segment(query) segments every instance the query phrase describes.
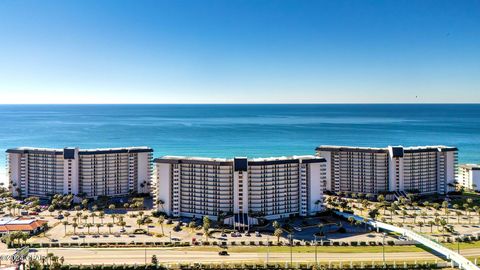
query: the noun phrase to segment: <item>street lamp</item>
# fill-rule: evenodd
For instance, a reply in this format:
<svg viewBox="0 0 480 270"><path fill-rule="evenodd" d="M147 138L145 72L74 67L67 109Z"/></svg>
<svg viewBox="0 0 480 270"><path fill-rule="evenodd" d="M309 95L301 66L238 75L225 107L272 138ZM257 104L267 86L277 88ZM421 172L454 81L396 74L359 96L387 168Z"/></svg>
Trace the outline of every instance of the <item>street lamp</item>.
<svg viewBox="0 0 480 270"><path fill-rule="evenodd" d="M384 231L383 236L382 244L383 258L383 264L384 268L386 266L385 257L385 240L386 234Z"/></svg>
<svg viewBox="0 0 480 270"><path fill-rule="evenodd" d="M457 240L457 253L460 254L460 239L462 238L458 237Z"/></svg>
<svg viewBox="0 0 480 270"><path fill-rule="evenodd" d="M317 238L315 234L314 234L315 250L315 264L316 268L318 266L317 255Z"/></svg>
<svg viewBox="0 0 480 270"><path fill-rule="evenodd" d="M290 247L290 268L293 264L293 252L292 247L293 249L292 233L289 233Z"/></svg>
<svg viewBox="0 0 480 270"><path fill-rule="evenodd" d="M269 238L267 235L267 255L266 262L268 268L269 258Z"/></svg>

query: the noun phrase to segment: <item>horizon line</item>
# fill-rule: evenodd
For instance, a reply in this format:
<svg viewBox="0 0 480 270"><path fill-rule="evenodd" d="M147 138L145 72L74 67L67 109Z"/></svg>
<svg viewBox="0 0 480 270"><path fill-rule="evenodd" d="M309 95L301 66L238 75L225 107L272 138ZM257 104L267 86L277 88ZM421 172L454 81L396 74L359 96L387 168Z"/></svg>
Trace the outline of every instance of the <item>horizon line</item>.
<svg viewBox="0 0 480 270"><path fill-rule="evenodd" d="M274 103L233 103L214 102L210 103L0 103L0 106L6 106L10 105L14 106L19 105L480 105L480 102L414 102L374 102L370 103L364 102L307 102L303 103L299 102L295 103L282 102Z"/></svg>

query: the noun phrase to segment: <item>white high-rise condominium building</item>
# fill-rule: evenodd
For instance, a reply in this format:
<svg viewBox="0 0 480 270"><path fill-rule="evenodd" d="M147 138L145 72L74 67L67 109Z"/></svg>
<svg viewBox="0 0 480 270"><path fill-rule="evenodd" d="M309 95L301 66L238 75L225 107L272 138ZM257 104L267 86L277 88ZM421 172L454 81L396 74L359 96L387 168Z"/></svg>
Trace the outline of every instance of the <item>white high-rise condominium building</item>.
<svg viewBox="0 0 480 270"><path fill-rule="evenodd" d="M22 147L7 150L8 160L8 176L11 190L15 197L21 197L36 196L42 198L47 198L55 194L67 194L82 195L88 197L128 195L130 193L150 193L152 149L147 147L110 148L106 149L90 149L86 150L75 148L54 149Z"/></svg>
<svg viewBox="0 0 480 270"><path fill-rule="evenodd" d="M263 217L267 219L275 219L297 215L304 216L311 215L322 210L322 203L326 166L325 159L313 156L302 156L250 159L245 158L221 159L165 156L154 160L155 174L153 184L154 199L157 209L169 215L176 216L197 217L208 216L213 219L217 219L219 215L230 216L231 222L252 224L251 217Z"/></svg>
<svg viewBox="0 0 480 270"><path fill-rule="evenodd" d="M459 185L468 189L475 190L480 190L480 165L478 164L463 164L459 166L458 175L457 181Z"/></svg>
<svg viewBox="0 0 480 270"><path fill-rule="evenodd" d="M430 194L435 193L444 194L449 191L449 186L455 182L457 159L457 148L444 146L431 146L413 147L391 146L383 148L328 146L320 146L316 149L317 155L326 159L328 164L326 172L327 184L325 189L336 192L352 192L376 194L386 192L416 192L422 194Z"/></svg>

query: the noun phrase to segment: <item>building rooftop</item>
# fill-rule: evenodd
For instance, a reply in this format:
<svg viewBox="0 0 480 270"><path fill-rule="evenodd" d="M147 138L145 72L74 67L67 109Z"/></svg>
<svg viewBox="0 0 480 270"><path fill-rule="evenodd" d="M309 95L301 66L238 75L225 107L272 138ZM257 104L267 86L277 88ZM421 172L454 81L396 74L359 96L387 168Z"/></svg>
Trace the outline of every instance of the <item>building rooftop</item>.
<svg viewBox="0 0 480 270"><path fill-rule="evenodd" d="M326 150L336 150L343 151L341 150L354 151L359 151L382 152L387 152L389 147L402 148L407 151L423 151L427 150L446 151L454 151L459 150L455 147L448 146L442 145L420 146L413 146L405 147L400 145L398 146L376 147L372 147L350 146L345 146L325 145L321 145L316 148L317 151Z"/></svg>
<svg viewBox="0 0 480 270"><path fill-rule="evenodd" d="M155 159L154 162L161 163L197 163L195 164L204 163L213 163L223 165L233 165L234 159L247 159L249 163L272 162L276 162L280 163L284 161L310 160L320 161L324 161L324 158L311 155L302 155L300 156L283 156L277 157L257 158L253 158L249 159L246 157L224 158L218 158L198 157L176 156L165 156Z"/></svg>
<svg viewBox="0 0 480 270"><path fill-rule="evenodd" d="M152 148L144 146L137 147L130 147L108 148L103 148L83 149L79 149L79 153L84 154L89 154L104 153L127 152L153 152ZM56 153L60 154L63 153L65 149L78 149L74 147L56 148L52 148L30 147L18 147L16 148L11 148L6 150L7 153L28 153L32 152L51 153Z"/></svg>
<svg viewBox="0 0 480 270"><path fill-rule="evenodd" d="M5 218L0 218L0 232L19 231L33 231L47 223L47 221L45 220L36 219L22 218L17 218L7 217Z"/></svg>
<svg viewBox="0 0 480 270"><path fill-rule="evenodd" d="M476 170L480 170L480 164L462 164L458 166L460 167L470 169Z"/></svg>

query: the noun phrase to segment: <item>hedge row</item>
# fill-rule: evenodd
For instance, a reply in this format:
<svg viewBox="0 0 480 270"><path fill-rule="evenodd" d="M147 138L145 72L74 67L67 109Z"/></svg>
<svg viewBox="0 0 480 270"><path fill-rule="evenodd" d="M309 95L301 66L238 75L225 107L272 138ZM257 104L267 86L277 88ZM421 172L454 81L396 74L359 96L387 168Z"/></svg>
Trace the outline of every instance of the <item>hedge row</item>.
<svg viewBox="0 0 480 270"><path fill-rule="evenodd" d="M145 265L63 265L58 268L52 268L52 270L126 270L167 270L171 269L188 270L201 270L206 269L229 270L251 269L260 270L324 270L339 269L340 265L325 265L321 264L315 267L313 264L295 264L294 266L290 266L282 264L273 264L268 265L262 264L248 264L234 265L230 264L220 265L202 265L198 264L192 265L180 265L173 268L169 268L164 266L151 264ZM426 263L422 264L408 264L406 269L442 269L439 265L432 263ZM362 267L375 270L380 269L384 270L387 269L395 269L404 268L404 265L400 266L389 265L383 266L380 264L374 266L370 265ZM355 264L351 266L347 264L342 266L341 269L361 269L362 265ZM50 270L48 265L39 268L31 267L28 269L33 270Z"/></svg>
<svg viewBox="0 0 480 270"><path fill-rule="evenodd" d="M73 247L109 247L113 248L118 247L176 247L188 246L192 245L188 242L135 242L131 243L123 242L117 242L113 243L27 243L26 245L32 248L45 248L60 247L64 248ZM229 241L231 242L223 241L204 241L202 242L194 242L193 246L225 246L229 245L234 246L290 246L289 242L285 242L281 241L277 242L269 241ZM330 242L317 242L317 246L380 246L384 243L375 241L351 241L347 242L341 241L332 241ZM294 246L314 246L316 243L308 242L294 241ZM24 244L10 243L8 248L16 248L24 246ZM384 244L392 246L395 245L394 241L389 240Z"/></svg>

